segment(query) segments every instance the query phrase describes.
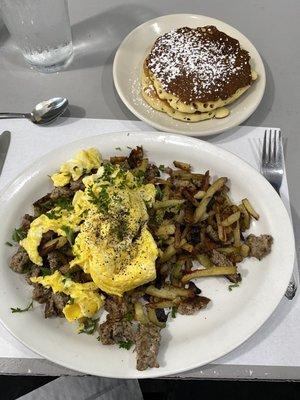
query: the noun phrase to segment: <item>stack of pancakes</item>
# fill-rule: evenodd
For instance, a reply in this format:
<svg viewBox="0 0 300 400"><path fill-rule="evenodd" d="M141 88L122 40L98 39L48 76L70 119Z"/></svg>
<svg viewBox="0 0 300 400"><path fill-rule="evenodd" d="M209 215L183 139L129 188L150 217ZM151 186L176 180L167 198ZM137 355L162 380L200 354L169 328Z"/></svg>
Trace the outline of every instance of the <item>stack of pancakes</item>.
<svg viewBox="0 0 300 400"><path fill-rule="evenodd" d="M213 118L225 118L230 112L225 106L233 102L246 92L257 77L255 71L251 70L249 53L240 47L239 42L212 26L193 28L186 27L177 29L163 35L156 40L150 53L144 62L142 76L142 95L149 105L156 110L166 113L173 118L188 122L196 122Z"/></svg>

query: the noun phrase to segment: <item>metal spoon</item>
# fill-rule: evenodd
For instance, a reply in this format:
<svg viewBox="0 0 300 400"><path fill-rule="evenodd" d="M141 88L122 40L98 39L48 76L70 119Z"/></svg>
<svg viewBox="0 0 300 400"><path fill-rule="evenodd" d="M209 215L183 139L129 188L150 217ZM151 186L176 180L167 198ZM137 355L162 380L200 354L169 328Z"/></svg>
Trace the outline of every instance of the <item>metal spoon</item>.
<svg viewBox="0 0 300 400"><path fill-rule="evenodd" d="M45 124L49 123L53 121L65 112L68 106L68 99L60 97L56 97L39 103L35 106L31 113L0 113L0 119L17 118L25 118L36 124Z"/></svg>

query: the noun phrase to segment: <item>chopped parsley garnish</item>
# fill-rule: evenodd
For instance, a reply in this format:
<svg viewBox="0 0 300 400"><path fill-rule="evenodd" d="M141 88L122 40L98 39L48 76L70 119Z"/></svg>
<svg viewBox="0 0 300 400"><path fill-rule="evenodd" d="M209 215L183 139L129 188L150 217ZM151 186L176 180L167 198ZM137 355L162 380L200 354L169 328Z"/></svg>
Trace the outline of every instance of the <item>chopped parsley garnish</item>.
<svg viewBox="0 0 300 400"><path fill-rule="evenodd" d="M12 235L12 240L19 243L22 240L27 236L27 234L24 228L22 227L19 228L14 230L14 231Z"/></svg>
<svg viewBox="0 0 300 400"><path fill-rule="evenodd" d="M104 172L101 178L104 181L108 181L110 182L111 175L114 171L115 168L114 167L111 163L108 163L103 165L104 169Z"/></svg>
<svg viewBox="0 0 300 400"><path fill-rule="evenodd" d="M128 350L132 347L133 343L134 344L132 340L128 340L126 341L120 341L118 342L119 346L119 348L122 348Z"/></svg>
<svg viewBox="0 0 300 400"><path fill-rule="evenodd" d="M8 242L5 242L6 245L12 247L13 245L13 244L7 241Z"/></svg>
<svg viewBox="0 0 300 400"><path fill-rule="evenodd" d="M120 147L116 147L115 150L121 151L122 149Z"/></svg>
<svg viewBox="0 0 300 400"><path fill-rule="evenodd" d="M32 268L33 264L29 263L25 265L22 270L22 274L26 274L32 270Z"/></svg>
<svg viewBox="0 0 300 400"><path fill-rule="evenodd" d="M55 210L54 208L49 211L48 211L44 214L50 219L57 219L61 217L61 210L63 210L72 211L74 208L72 204L72 200L68 198L62 197L63 198L59 198L53 203L53 207L57 207L61 209L59 210Z"/></svg>
<svg viewBox="0 0 300 400"><path fill-rule="evenodd" d="M117 175L119 177L117 178L125 179L126 177L126 171L122 168L120 168Z"/></svg>
<svg viewBox="0 0 300 400"><path fill-rule="evenodd" d="M11 311L12 313L16 313L25 312L32 308L33 308L33 301L31 301L31 302L26 308L22 309L18 308L20 307L15 308L11 307Z"/></svg>
<svg viewBox="0 0 300 400"><path fill-rule="evenodd" d="M93 205L94 203L98 208L100 212L104 213L108 211L108 209L110 201L109 194L107 193L107 189L104 187L102 187L100 192L98 195L93 192L92 187L89 187L88 190L88 194L90 198L90 201Z"/></svg>
<svg viewBox="0 0 300 400"><path fill-rule="evenodd" d="M239 283L235 283L233 284L232 284L228 286L228 290L231 291L233 290L233 288L239 287Z"/></svg>
<svg viewBox="0 0 300 400"><path fill-rule="evenodd" d="M125 320L129 322L131 322L133 320L133 316L134 317L132 312L127 312L126 314L125 312L124 319Z"/></svg>
<svg viewBox="0 0 300 400"><path fill-rule="evenodd" d="M144 182L145 176L145 172L141 170L138 170L135 175L137 182L138 185L142 185Z"/></svg>
<svg viewBox="0 0 300 400"><path fill-rule="evenodd" d="M159 238L156 242L156 243L158 247L162 247L164 240L164 239Z"/></svg>
<svg viewBox="0 0 300 400"><path fill-rule="evenodd" d="M83 324L81 328L78 333L81 334L81 333L85 333L90 335L94 333L97 327L98 322L99 320L99 318L94 319L88 318L83 322Z"/></svg>
<svg viewBox="0 0 300 400"><path fill-rule="evenodd" d="M49 275L53 274L52 273L51 269L46 267L40 267L41 273L43 277Z"/></svg>
<svg viewBox="0 0 300 400"><path fill-rule="evenodd" d="M59 211L57 210L51 210L45 213L45 214L48 218L52 220L53 219L57 219L61 217L61 215Z"/></svg>
<svg viewBox="0 0 300 400"><path fill-rule="evenodd" d="M158 210L156 213L155 217L155 221L157 224L161 224L163 222L164 216L164 211L162 210Z"/></svg>
<svg viewBox="0 0 300 400"><path fill-rule="evenodd" d="M71 244L69 245L73 245L75 240L75 233L73 229L71 227L67 226L65 226L65 225L60 228L66 233L66 237L68 241Z"/></svg>
<svg viewBox="0 0 300 400"><path fill-rule="evenodd" d="M165 172L165 165L161 164L162 165L158 165L160 166L158 167L161 172Z"/></svg>
<svg viewBox="0 0 300 400"><path fill-rule="evenodd" d="M177 307L172 307L171 313L171 317L174 318L176 318L177 311Z"/></svg>
<svg viewBox="0 0 300 400"><path fill-rule="evenodd" d="M156 186L156 199L158 200L162 200L163 196L163 193L160 187L158 186Z"/></svg>
<svg viewBox="0 0 300 400"><path fill-rule="evenodd" d="M58 198L55 202L55 206L60 207L62 209L66 209L68 211L72 211L74 208L72 204L72 200L70 198L62 197L63 198Z"/></svg>
<svg viewBox="0 0 300 400"><path fill-rule="evenodd" d="M39 212L39 213L43 213L47 211L49 211L49 209L51 209L54 205L54 203L52 199L48 200L43 203L33 207L36 209L37 208Z"/></svg>
<svg viewBox="0 0 300 400"><path fill-rule="evenodd" d="M69 271L64 274L63 275L64 277L62 281L64 282L62 283L65 283L67 279L71 279L73 278L73 274L76 273L75 271L71 272L73 271Z"/></svg>

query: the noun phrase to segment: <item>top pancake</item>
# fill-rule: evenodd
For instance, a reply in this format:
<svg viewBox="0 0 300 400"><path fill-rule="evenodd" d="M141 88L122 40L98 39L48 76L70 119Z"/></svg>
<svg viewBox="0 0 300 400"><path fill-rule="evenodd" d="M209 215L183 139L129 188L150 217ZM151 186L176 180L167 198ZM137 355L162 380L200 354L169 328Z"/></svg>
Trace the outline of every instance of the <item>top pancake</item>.
<svg viewBox="0 0 300 400"><path fill-rule="evenodd" d="M150 72L160 83L164 91L173 95L181 102L188 104L195 102L207 102L228 99L240 89L251 85L252 80L249 53L241 48L239 42L212 26L205 27L191 28L186 27L177 29L165 34L157 39L146 61L147 66Z"/></svg>

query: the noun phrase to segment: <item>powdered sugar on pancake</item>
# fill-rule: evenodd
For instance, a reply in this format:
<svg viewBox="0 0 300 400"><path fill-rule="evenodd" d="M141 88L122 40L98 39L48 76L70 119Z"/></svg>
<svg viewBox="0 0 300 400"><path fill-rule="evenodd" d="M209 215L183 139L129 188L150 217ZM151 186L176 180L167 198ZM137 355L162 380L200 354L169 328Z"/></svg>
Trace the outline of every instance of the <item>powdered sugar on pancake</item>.
<svg viewBox="0 0 300 400"><path fill-rule="evenodd" d="M209 26L202 28L182 28L170 31L157 39L147 59L147 66L157 80L161 83L162 87L166 92L171 93L186 103L197 101L212 101L220 98L225 99L234 94L236 90L251 83L251 71L248 52L242 49L238 41L219 31L216 27Z"/></svg>

